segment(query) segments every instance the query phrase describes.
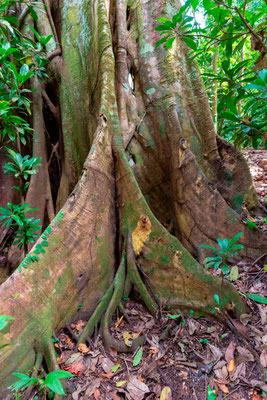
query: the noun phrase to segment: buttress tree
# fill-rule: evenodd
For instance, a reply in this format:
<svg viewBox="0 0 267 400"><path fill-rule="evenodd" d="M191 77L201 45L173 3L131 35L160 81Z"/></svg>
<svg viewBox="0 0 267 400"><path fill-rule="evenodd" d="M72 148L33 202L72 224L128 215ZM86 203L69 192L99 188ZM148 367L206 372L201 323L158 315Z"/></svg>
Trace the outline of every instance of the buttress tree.
<svg viewBox="0 0 267 400"><path fill-rule="evenodd" d="M42 83L33 79L32 117L33 137L32 154L43 159L37 175L32 176L25 201L37 209L32 215L41 219L44 232L37 245L45 241L49 244L36 262L29 255L0 288L0 314L13 317L14 321L2 339L10 345L2 348L0 356L0 398L6 398L7 387L13 381L12 372L29 370L42 355L49 370L58 369L51 339L54 333L76 318L88 318L88 324L79 341L85 341L99 323L105 344L121 351L133 351L139 343L133 342L131 349L111 336L109 326L113 313L134 286L151 312L156 314L160 297L160 307L194 309L211 315L215 305L214 293L231 305L231 312L236 318L245 311L245 305L232 285L206 272L200 263L207 254L206 250L197 247L201 244L215 245L217 238L231 238L239 232L244 232L240 240L244 247L240 254L242 258L254 259L266 251L266 238L260 229L249 230L245 222L248 215L264 215L265 211L258 201L247 164L239 151L216 135L207 97L196 62L188 62L189 49L183 41L177 39L170 50L154 47L160 36L155 29L157 17L174 15L179 8L178 0L50 0L44 0L44 13L37 9L38 19L35 23L22 6L21 26L32 23L40 35L54 35L54 46L49 54L48 77ZM14 196L11 179L1 181L1 206Z"/></svg>

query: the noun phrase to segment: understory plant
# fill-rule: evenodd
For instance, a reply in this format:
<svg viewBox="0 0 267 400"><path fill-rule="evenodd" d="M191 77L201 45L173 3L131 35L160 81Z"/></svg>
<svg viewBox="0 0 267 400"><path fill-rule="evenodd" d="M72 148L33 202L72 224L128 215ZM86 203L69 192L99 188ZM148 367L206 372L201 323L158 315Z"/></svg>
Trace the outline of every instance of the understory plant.
<svg viewBox="0 0 267 400"><path fill-rule="evenodd" d="M35 233L40 229L39 225L40 221L32 217L28 218L25 214L38 209L29 209L30 204L24 204L31 176L37 173L37 168L40 164L41 158L35 157L25 154L32 140L31 136L33 132L30 122L31 108L31 102L30 97L33 91L32 86L33 80L36 76L39 80L46 76L45 67L48 62L46 54L52 35L40 36L33 26L29 26L30 30L22 34L19 29L20 24L16 13L17 7L22 1L5 0L1 2L0 9L0 61L1 65L0 76L0 151L11 160L5 162L2 166L5 174L14 176L18 183L14 188L20 191L21 204L10 204L0 208L0 225L9 229L12 225L14 229L14 243L27 254L28 244L34 242L39 235ZM25 6L35 23L38 18L34 8L45 11L37 2L33 4L29 3Z"/></svg>
<svg viewBox="0 0 267 400"><path fill-rule="evenodd" d="M37 210L31 208L29 203L25 204L21 204L15 205L8 202L7 207L0 207L0 225L8 227L6 228L14 227L14 244L18 245L19 249L23 248L25 255L28 251L28 245L36 240L39 236L36 232L41 229L40 223L40 219L36 219L33 217L27 218L26 214Z"/></svg>
<svg viewBox="0 0 267 400"><path fill-rule="evenodd" d="M216 271L220 266L222 274L227 275L230 271L228 263L228 259L232 256L237 254L237 252L243 249L243 245L236 243L238 239L242 236L243 232L238 232L231 240L218 238L217 240L219 248L214 247L209 245L201 245L197 247L201 248L205 248L213 250L212 256L205 258L203 263L205 264L206 268L214 268Z"/></svg>
<svg viewBox="0 0 267 400"><path fill-rule="evenodd" d="M52 399L55 393L59 395L65 395L64 389L59 379L64 379L73 377L74 375L69 372L63 370L51 371L44 379L43 373L38 377L32 377L28 375L21 373L16 372L12 374L20 379L8 388L16 392L23 392L27 387L32 385L37 386L45 400L48 393L48 399Z"/></svg>

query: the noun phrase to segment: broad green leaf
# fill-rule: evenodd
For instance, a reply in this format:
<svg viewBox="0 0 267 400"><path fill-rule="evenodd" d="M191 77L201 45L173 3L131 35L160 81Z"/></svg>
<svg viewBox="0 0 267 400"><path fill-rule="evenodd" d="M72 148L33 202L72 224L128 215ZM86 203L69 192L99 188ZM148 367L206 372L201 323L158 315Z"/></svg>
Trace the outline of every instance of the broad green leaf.
<svg viewBox="0 0 267 400"><path fill-rule="evenodd" d="M175 37L171 38L166 41L166 48L167 50L171 48L173 43L175 39Z"/></svg>
<svg viewBox="0 0 267 400"><path fill-rule="evenodd" d="M25 65L24 63L20 69L20 74L23 75L27 75L29 71L29 67L25 62Z"/></svg>
<svg viewBox="0 0 267 400"><path fill-rule="evenodd" d="M139 364L141 361L143 353L143 347L140 347L135 356L133 360L133 365L134 367L138 365L139 365Z"/></svg>
<svg viewBox="0 0 267 400"><path fill-rule="evenodd" d="M207 394L207 400L216 400L216 396L217 397L213 390L211 389L210 385L208 385Z"/></svg>
<svg viewBox="0 0 267 400"><path fill-rule="evenodd" d="M214 294L213 298L214 296L214 299L218 305L220 305L220 301L219 296L218 294Z"/></svg>
<svg viewBox="0 0 267 400"><path fill-rule="evenodd" d="M247 220L246 218L247 224L249 229L252 230L256 227L256 223L247 218Z"/></svg>
<svg viewBox="0 0 267 400"><path fill-rule="evenodd" d="M229 248L231 248L234 243L243 235L243 232L240 232L235 235L233 237L230 241L229 244Z"/></svg>
<svg viewBox="0 0 267 400"><path fill-rule="evenodd" d="M227 264L223 264L221 267L221 272L222 270L223 274L227 275L229 273L230 269L228 265Z"/></svg>
<svg viewBox="0 0 267 400"><path fill-rule="evenodd" d="M4 315L0 315L0 331L2 330L9 325L9 326L14 322L14 318L9 316Z"/></svg>
<svg viewBox="0 0 267 400"><path fill-rule="evenodd" d="M248 293L247 295L248 297L256 302L261 303L266 305L267 303L267 298L263 297L263 296L251 293Z"/></svg>
<svg viewBox="0 0 267 400"><path fill-rule="evenodd" d="M167 313L167 317L171 318L172 319L177 319L181 317L181 314L174 315L168 314Z"/></svg>
<svg viewBox="0 0 267 400"><path fill-rule="evenodd" d="M196 51L197 49L197 45L194 41L193 39L186 37L182 36L182 38L184 41L191 49Z"/></svg>

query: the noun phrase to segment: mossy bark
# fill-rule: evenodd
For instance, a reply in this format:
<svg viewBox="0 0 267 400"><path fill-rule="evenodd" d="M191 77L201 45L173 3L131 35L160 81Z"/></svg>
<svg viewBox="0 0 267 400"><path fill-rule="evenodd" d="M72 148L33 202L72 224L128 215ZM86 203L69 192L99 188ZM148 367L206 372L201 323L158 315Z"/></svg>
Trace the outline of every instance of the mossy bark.
<svg viewBox="0 0 267 400"><path fill-rule="evenodd" d="M92 316L86 329L89 335L102 316L103 336L108 344L112 342L108 328L114 305L119 307L123 292L135 284L151 312L155 311L154 294L174 308L195 309L210 314L215 305L214 294L232 301L237 316L245 311L245 306L232 285L227 280L222 287L221 280L206 272L198 261L204 257L198 250L200 243L215 245L217 237L230 237L243 230L244 257L254 258L265 250L265 239L261 230L249 231L243 220L244 214L263 211L258 202L247 165L236 149L216 136L207 97L195 63L188 64L188 48L177 40L169 53L163 48L155 49L158 34L154 29L156 17L176 13L178 2L170 0L151 1L99 0L85 2L81 0L64 0L58 9L56 3L51 2L47 19L38 25L41 35L46 24L51 24L51 17L61 19L61 29L54 23L61 46L62 55L53 58L49 67L50 77L44 85L46 89L56 88L55 107L61 112L60 141L61 179L58 191L57 206L62 209L51 225L52 231L48 238L49 245L38 261L29 263L27 268L20 267L0 288L0 313L14 317L15 321L6 337L11 344L0 351L0 398L4 399L14 371L25 371L33 365L37 354L42 354L51 366L51 337L53 332L76 318ZM135 256L128 237L143 214L151 221L151 232L139 257ZM149 282L149 291L141 280L143 274ZM235 200L242 197L243 209ZM125 256L126 266L121 262Z"/></svg>

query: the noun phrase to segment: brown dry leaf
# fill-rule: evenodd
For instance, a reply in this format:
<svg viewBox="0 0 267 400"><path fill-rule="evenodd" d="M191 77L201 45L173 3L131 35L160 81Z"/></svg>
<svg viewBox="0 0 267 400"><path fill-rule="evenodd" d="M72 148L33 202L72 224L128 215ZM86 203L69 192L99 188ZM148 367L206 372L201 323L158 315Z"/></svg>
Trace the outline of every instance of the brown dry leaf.
<svg viewBox="0 0 267 400"><path fill-rule="evenodd" d="M229 390L226 385L218 382L217 383L219 387L223 392L224 393L228 394L229 392Z"/></svg>
<svg viewBox="0 0 267 400"><path fill-rule="evenodd" d="M172 392L170 387L166 386L167 387L164 387L162 391L160 396L160 400L172 400Z"/></svg>
<svg viewBox="0 0 267 400"><path fill-rule="evenodd" d="M140 253L143 247L151 232L151 223L148 217L146 216L140 216L136 227L132 234L132 242L135 254L140 256Z"/></svg>
<svg viewBox="0 0 267 400"><path fill-rule="evenodd" d="M77 361L72 364L68 365L66 365L63 369L69 372L78 376L79 376L83 375L87 367L86 366L83 362L79 361Z"/></svg>
<svg viewBox="0 0 267 400"><path fill-rule="evenodd" d="M95 400L99 400L100 398L100 392L98 388L97 387L94 391L94 396Z"/></svg>
<svg viewBox="0 0 267 400"><path fill-rule="evenodd" d="M228 363L232 360L234 359L234 353L236 345L234 341L231 341L226 350L225 354L225 358Z"/></svg>
<svg viewBox="0 0 267 400"><path fill-rule="evenodd" d="M109 373L114 366L115 364L108 358L106 357L101 359L101 365L106 374Z"/></svg>
<svg viewBox="0 0 267 400"><path fill-rule="evenodd" d="M241 323L245 325L245 326L247 325L250 320L251 322L251 315L249 314L242 314L240 317L240 319Z"/></svg>
<svg viewBox="0 0 267 400"><path fill-rule="evenodd" d="M208 343L208 345L212 353L215 358L216 359L220 359L223 355L223 354L219 348L215 346Z"/></svg>
<svg viewBox="0 0 267 400"><path fill-rule="evenodd" d="M90 352L90 350L85 343L81 343L78 345L78 349L82 354L86 354Z"/></svg>
<svg viewBox="0 0 267 400"><path fill-rule="evenodd" d="M193 335L195 332L197 328L197 325L195 321L191 319L189 319L188 324L188 328L189 328L188 330L190 335Z"/></svg>
<svg viewBox="0 0 267 400"><path fill-rule="evenodd" d="M252 353L248 350L247 349L240 346L238 346L237 349L237 351L239 355L238 359L239 363L244 362L254 361L254 357Z"/></svg>
<svg viewBox="0 0 267 400"><path fill-rule="evenodd" d="M145 383L139 381L136 377L132 376L131 376L129 381L127 385L127 389L131 396L133 400L141 400L144 398L145 394L150 392L149 388L148 387Z"/></svg>
<svg viewBox="0 0 267 400"><path fill-rule="evenodd" d="M99 387L101 382L100 378L95 378L90 384L87 388L85 394L86 398L90 398L94 393L95 389Z"/></svg>
<svg viewBox="0 0 267 400"><path fill-rule="evenodd" d="M236 381L238 379L247 377L246 376L246 366L244 362L243 362L237 366L234 372L231 376L231 381Z"/></svg>
<svg viewBox="0 0 267 400"><path fill-rule="evenodd" d="M264 327L267 323L267 311L266 306L258 304L257 304L261 318L261 322Z"/></svg>
<svg viewBox="0 0 267 400"><path fill-rule="evenodd" d="M267 350L263 350L260 356L260 361L261 365L265 368L267 368Z"/></svg>
<svg viewBox="0 0 267 400"><path fill-rule="evenodd" d="M229 372L231 372L233 371L235 366L234 359L234 355L235 347L236 345L234 341L231 341L226 350L225 354L225 358L228 363L228 368L227 368Z"/></svg>
<svg viewBox="0 0 267 400"><path fill-rule="evenodd" d="M233 319L231 319L231 322L234 326L238 332L239 333L247 339L249 340L250 339L248 333L247 329L240 321Z"/></svg>

